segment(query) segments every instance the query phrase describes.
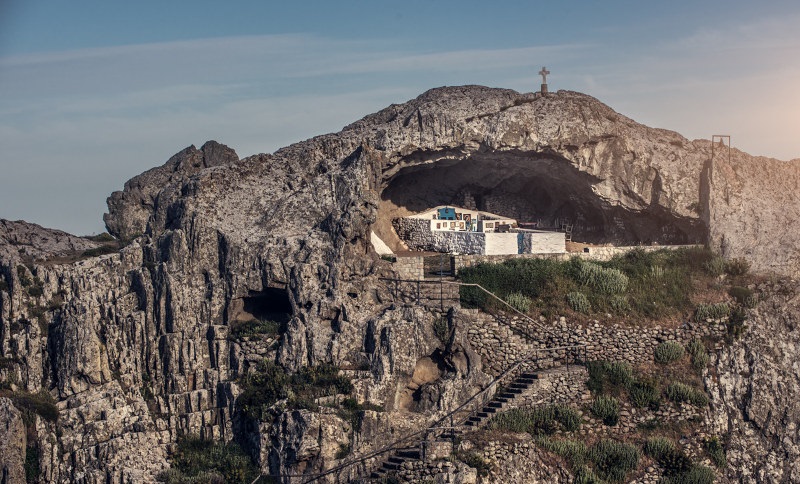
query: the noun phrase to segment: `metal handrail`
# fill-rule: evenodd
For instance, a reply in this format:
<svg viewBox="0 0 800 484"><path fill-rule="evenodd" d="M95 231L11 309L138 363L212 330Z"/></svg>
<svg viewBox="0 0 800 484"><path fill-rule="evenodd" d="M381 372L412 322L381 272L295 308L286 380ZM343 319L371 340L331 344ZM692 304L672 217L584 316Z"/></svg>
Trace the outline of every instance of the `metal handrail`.
<svg viewBox="0 0 800 484"><path fill-rule="evenodd" d="M473 395L457 407L425 428L406 435L381 448L317 474L311 475L306 474L300 475L283 475L279 477L293 477L297 476L312 477L302 483L307 484L313 482L322 477L326 476L385 453L402 448L402 444L410 445L412 443L418 445L425 441L431 436L438 437L446 427L441 426L450 419L450 428L456 428L452 424L456 414L475 401L480 397L484 397L491 390L496 389L497 384L515 371L525 363L538 360L539 353L580 348L584 348L584 359L586 354L586 345L572 345L566 346L534 349L518 360L510 367L495 378L481 390ZM426 435L426 440L415 440L415 437ZM476 408L480 408L488 402L484 399ZM440 430L437 432L431 431Z"/></svg>

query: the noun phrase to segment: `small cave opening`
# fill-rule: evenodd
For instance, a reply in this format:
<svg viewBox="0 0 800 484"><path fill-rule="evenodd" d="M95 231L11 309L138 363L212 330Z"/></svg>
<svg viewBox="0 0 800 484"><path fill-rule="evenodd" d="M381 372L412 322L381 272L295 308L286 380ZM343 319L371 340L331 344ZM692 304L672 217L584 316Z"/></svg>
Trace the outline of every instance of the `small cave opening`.
<svg viewBox="0 0 800 484"><path fill-rule="evenodd" d="M293 309L287 289L268 287L261 291L257 292L252 292L247 296L232 300L229 320L236 322L255 320L264 321L273 321L283 326L289 322L293 315Z"/></svg>
<svg viewBox="0 0 800 484"><path fill-rule="evenodd" d="M572 226L572 240L593 244L611 244L618 245L703 243L706 239L706 230L700 218L678 217L654 203L637 210L630 210L610 203L596 193L599 179L577 169L567 160L557 155L532 152L499 152L487 151L474 154L467 158L439 160L435 162L404 167L384 180L377 223L373 227L377 235L393 250L405 250L403 245L390 225L393 219L408 216L441 205L448 205L498 214L546 230L558 230L567 224ZM656 175L651 185L654 191L660 191L661 179Z"/></svg>

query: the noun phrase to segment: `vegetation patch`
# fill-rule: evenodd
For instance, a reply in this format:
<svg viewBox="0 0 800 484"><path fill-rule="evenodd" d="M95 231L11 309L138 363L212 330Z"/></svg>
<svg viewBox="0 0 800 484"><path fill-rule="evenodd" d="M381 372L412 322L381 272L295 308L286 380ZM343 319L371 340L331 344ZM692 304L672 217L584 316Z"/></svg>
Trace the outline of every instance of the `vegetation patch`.
<svg viewBox="0 0 800 484"><path fill-rule="evenodd" d="M95 257L108 254L114 253L120 250L116 245L101 245L101 246L83 251L81 254L81 257Z"/></svg>
<svg viewBox="0 0 800 484"><path fill-rule="evenodd" d="M47 392L43 390L38 393L31 393L23 391L12 392L7 390L0 390L0 397L5 397L11 399L13 404L21 411L23 419L27 427L34 424L34 416L38 416L47 421L54 422L58 421L59 413L55 399Z"/></svg>
<svg viewBox="0 0 800 484"><path fill-rule="evenodd" d="M589 375L588 388L595 394L613 393L618 394L625 388L632 383L634 379L632 366L625 362L593 361L586 364Z"/></svg>
<svg viewBox="0 0 800 484"><path fill-rule="evenodd" d="M594 463L597 474L600 478L615 482L622 482L627 474L638 467L640 455L639 449L633 445L609 439L603 439L596 443L589 451L589 458Z"/></svg>
<svg viewBox="0 0 800 484"><path fill-rule="evenodd" d="M264 320L253 319L246 321L232 323L229 332L229 338L233 340L241 340L246 338L264 336L275 336L279 334L280 330L280 323L269 320Z"/></svg>
<svg viewBox="0 0 800 484"><path fill-rule="evenodd" d="M686 384L678 382L672 382L667 388L665 392L668 399L678 403L687 402L698 407L704 407L708 405L709 401L708 397L703 391Z"/></svg>
<svg viewBox="0 0 800 484"><path fill-rule="evenodd" d="M591 412L598 418L602 420L605 425L610 426L616 425L619 420L620 405L619 400L612 396L604 395L599 395L593 402L590 407Z"/></svg>
<svg viewBox="0 0 800 484"><path fill-rule="evenodd" d="M505 299L508 304L519 312L526 313L529 311L532 305L532 299L518 292L515 292L508 295Z"/></svg>
<svg viewBox="0 0 800 484"><path fill-rule="evenodd" d="M288 408L299 408L314 409L318 406L314 403L317 398L339 394L350 394L353 390L353 386L348 378L338 375L340 369L330 364L302 368L296 373L289 375L283 368L268 360L262 360L252 372L242 377L240 381L243 390L237 402L244 412L252 418L260 420L264 418L266 411L279 400L288 399Z"/></svg>
<svg viewBox="0 0 800 484"><path fill-rule="evenodd" d="M634 407L641 408L647 407L655 410L659 409L661 396L656 380L651 378L640 378L630 384L628 390L631 403Z"/></svg>
<svg viewBox="0 0 800 484"><path fill-rule="evenodd" d="M171 484L239 483L243 484L252 482L260 473L249 457L238 444L232 442L227 444L216 442L207 441L194 437L188 437L178 441L178 450L171 458L171 469L163 472L158 476L159 481Z"/></svg>
<svg viewBox="0 0 800 484"><path fill-rule="evenodd" d="M717 298L721 290L719 281L709 275L723 275L730 264L709 250L700 248L685 248L676 250L647 251L635 249L606 262L589 262L576 258L566 261L543 259L511 259L498 264L483 264L459 270L459 277L463 282L478 284L507 301L512 299L526 302L516 307L526 313L537 312L545 316L574 313L586 315L612 313L640 322L642 318L661 321L665 319L679 320L690 315L697 305L692 300L698 290L710 291ZM461 287L461 296L463 307L499 308L500 304L475 287ZM704 316L706 309L700 309L700 317Z"/></svg>
<svg viewBox="0 0 800 484"><path fill-rule="evenodd" d="M700 340L694 339L687 344L686 349L690 356L692 365L697 371L702 371L707 365L709 360L709 356L705 345Z"/></svg>
<svg viewBox="0 0 800 484"><path fill-rule="evenodd" d="M695 321L700 322L704 322L710 319L715 320L727 318L731 312L731 308L729 304L725 302L713 304L699 304L695 313Z"/></svg>
<svg viewBox="0 0 800 484"><path fill-rule="evenodd" d="M567 294L566 299L569 306L572 310L579 313L588 314L591 310L591 304L589 300L586 295L581 292L575 291Z"/></svg>
<svg viewBox="0 0 800 484"><path fill-rule="evenodd" d="M434 333L439 341L444 344L447 344L450 334L450 326L447 317L441 317L434 320L433 327Z"/></svg>
<svg viewBox="0 0 800 484"><path fill-rule="evenodd" d="M727 460L724 447L720 440L716 437L712 437L704 442L704 447L709 457L716 467L722 469L727 467Z"/></svg>
<svg viewBox="0 0 800 484"><path fill-rule="evenodd" d="M526 432L532 435L552 434L559 430L570 432L580 429L581 417L577 410L565 405L549 405L544 407L521 408L513 409L499 414L492 418L489 428L496 430L508 432Z"/></svg>
<svg viewBox="0 0 800 484"><path fill-rule="evenodd" d="M684 347L680 343L673 341L666 341L657 346L654 353L654 360L660 364L669 364L682 358L685 353Z"/></svg>

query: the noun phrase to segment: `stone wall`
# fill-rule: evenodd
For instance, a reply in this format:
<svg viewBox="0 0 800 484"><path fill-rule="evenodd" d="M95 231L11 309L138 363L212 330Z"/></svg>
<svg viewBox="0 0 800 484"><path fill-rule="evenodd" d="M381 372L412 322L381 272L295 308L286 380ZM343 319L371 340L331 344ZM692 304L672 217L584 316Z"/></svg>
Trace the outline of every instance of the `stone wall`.
<svg viewBox="0 0 800 484"><path fill-rule="evenodd" d="M508 233L431 230L430 226L431 220L427 219L405 218L396 218L392 223L398 235L410 249L442 252L458 254L478 254L516 256L520 251L537 254L544 253L566 253L564 234L559 232L537 231L514 232Z"/></svg>
<svg viewBox="0 0 800 484"><path fill-rule="evenodd" d="M513 408L523 408L551 404L579 404L590 399L590 393L585 385L588 380L588 372L585 366L569 365L543 370L537 372L537 379L522 393L516 397L504 407L504 412Z"/></svg>
<svg viewBox="0 0 800 484"><path fill-rule="evenodd" d="M397 257L392 266L393 269L397 274L400 279L411 280L419 280L424 279L424 263L422 255L415 257Z"/></svg>
<svg viewBox="0 0 800 484"><path fill-rule="evenodd" d="M663 328L623 327L617 324L605 325L598 322L587 325L569 322L563 317L558 320L550 322L541 317L536 324L518 317L505 316L499 312L496 316L474 310L459 310L461 324L467 325L467 333L470 343L483 358L485 371L495 376L524 356L537 350L569 346L586 346L570 357L590 360L625 361L634 364L652 362L655 349L663 341L675 341L685 344L695 338L715 337L720 338L727 333L726 325L721 321L702 323L687 322L676 328ZM553 357L549 352L540 351L541 358L546 359Z"/></svg>

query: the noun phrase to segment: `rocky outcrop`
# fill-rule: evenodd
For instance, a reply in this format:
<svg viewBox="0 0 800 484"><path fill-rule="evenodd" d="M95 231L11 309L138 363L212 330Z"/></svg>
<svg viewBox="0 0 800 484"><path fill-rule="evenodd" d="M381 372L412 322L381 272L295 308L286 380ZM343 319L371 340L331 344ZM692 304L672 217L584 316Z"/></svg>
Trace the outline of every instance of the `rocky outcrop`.
<svg viewBox="0 0 800 484"><path fill-rule="evenodd" d="M108 199L107 229L119 239L135 239L120 252L73 262L18 265L18 244L7 238L0 256L0 341L3 351L2 379L30 392L44 391L58 399L59 423L39 428L42 472L49 482L140 482L150 480L168 464L166 458L180 436L190 435L252 443L251 452L270 473L316 472L336 462L338 447L348 438L353 452L365 452L448 411L490 379L464 328L452 328L447 341L439 340L431 329L440 314L399 307L382 278L393 271L370 247L371 229L388 241L393 215L469 197L477 205L507 200L508 213L534 211L548 224L569 218L585 236L606 241L692 242L718 236L721 218L751 217L733 204L720 210L718 195L702 191L735 180L714 165L703 175L709 157L708 142L690 142L676 133L643 127L588 96L566 91L543 96L475 86L434 89L407 103L392 106L347 127L340 133L316 137L270 154L239 159L232 150L213 142L183 150L160 167L134 178ZM326 361L362 373L355 381L357 401L385 409L367 412L359 433L336 432L326 441L326 429L344 425L328 413L277 413L272 422L249 423L236 404L240 391L236 381L262 349L232 342L228 329L247 305L270 307L277 291L288 310L274 349L263 351L290 372ZM778 230L791 230L796 222L775 216L759 224L759 241L771 245ZM763 419L753 438L783 439L786 434L770 426L773 416ZM729 256L743 256L740 231L724 232ZM750 180L742 176L740 197L751 197ZM772 193L762 193L764 210L783 210L769 205ZM74 250L78 243L59 234L55 239ZM755 257L756 268L776 268ZM786 402L774 398L775 411ZM787 254L795 241L785 240Z"/></svg>
<svg viewBox="0 0 800 484"><path fill-rule="evenodd" d="M714 431L727 437L728 474L734 481L749 483L787 483L800 481L800 366L800 286L794 281L787 280L774 283L763 283L759 287L763 301L750 314L747 331L731 346L723 348L714 364L714 370L706 378L706 385L712 396L712 419Z"/></svg>
<svg viewBox="0 0 800 484"><path fill-rule="evenodd" d="M162 166L148 170L126 182L124 190L115 192L106 200L110 211L103 217L109 233L124 240L129 240L145 232L149 218L158 207L158 198L163 191L205 168L228 164L239 161L235 151L226 146L214 141L208 141L199 150L192 145L177 153Z"/></svg>
<svg viewBox="0 0 800 484"><path fill-rule="evenodd" d="M0 457L0 481L6 483L20 483L25 482L26 432L21 413L8 398L0 397Z"/></svg>
<svg viewBox="0 0 800 484"><path fill-rule="evenodd" d="M800 274L800 245L796 236L800 215L800 207L797 202L797 195L800 191L800 160L786 162L760 157L754 157L733 149L729 161L726 150L716 150L713 162L708 163L703 181L707 181L707 211L705 215L709 228L709 241L712 247L728 258L745 258L759 270L796 277Z"/></svg>
<svg viewBox="0 0 800 484"><path fill-rule="evenodd" d="M82 237L78 237L59 230L47 229L35 224L22 221L12 221L0 219L0 258L7 260L14 258L29 260L44 260L59 257L73 256L87 250L97 248L100 244Z"/></svg>

